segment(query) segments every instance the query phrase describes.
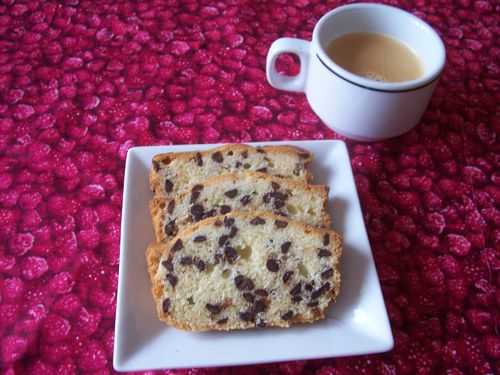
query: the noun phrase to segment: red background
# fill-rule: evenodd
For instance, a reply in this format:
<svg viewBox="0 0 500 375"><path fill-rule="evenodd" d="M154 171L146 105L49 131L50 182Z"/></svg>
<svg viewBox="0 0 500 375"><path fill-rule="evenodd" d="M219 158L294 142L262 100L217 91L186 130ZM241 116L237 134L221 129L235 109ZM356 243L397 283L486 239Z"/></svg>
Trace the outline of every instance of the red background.
<svg viewBox="0 0 500 375"><path fill-rule="evenodd" d="M336 1L166 0L144 1L3 1L0 5L0 367L7 374L107 374L111 372L124 158L128 149L135 145L336 138L312 113L303 95L275 91L266 83L264 71L265 56L271 42L282 35L309 39L314 25L321 15L342 3ZM183 374L414 374L500 374L500 143L500 3L496 0L396 0L391 2L428 21L441 34L447 46L447 66L430 105L419 126L399 139L372 144L349 143L350 154L396 342L393 352L374 356L225 369L179 371ZM281 70L291 73L298 69L291 57L281 59Z"/></svg>

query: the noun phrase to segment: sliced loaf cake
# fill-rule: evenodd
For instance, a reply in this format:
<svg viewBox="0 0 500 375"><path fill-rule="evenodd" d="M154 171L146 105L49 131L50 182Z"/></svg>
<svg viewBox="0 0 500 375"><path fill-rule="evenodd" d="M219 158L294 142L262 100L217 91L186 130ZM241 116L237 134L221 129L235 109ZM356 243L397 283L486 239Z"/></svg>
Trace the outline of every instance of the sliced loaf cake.
<svg viewBox="0 0 500 375"><path fill-rule="evenodd" d="M203 220L184 229L171 242L149 246L147 253L147 263L153 286L153 293L159 317L162 321L181 329L193 331L246 329L256 327L288 327L293 324L313 322L324 318L326 310L339 293L340 277L341 237L333 231L316 228L266 212L233 212Z"/></svg>
<svg viewBox="0 0 500 375"><path fill-rule="evenodd" d="M192 152L170 153L156 155L152 162L153 166L150 176L150 186L156 196L175 197L179 191L187 186L196 184L210 176L216 176L224 173L244 171L254 171L266 173L276 176L288 177L297 180L308 181L311 177L307 167L313 157L308 151L292 146L274 146L254 147L242 144L229 144L210 150L199 152Z"/></svg>
<svg viewBox="0 0 500 375"><path fill-rule="evenodd" d="M330 219L327 212L328 192L328 187L323 185L309 185L303 182L271 176L262 173L248 172L247 173L229 174L211 177L198 183L174 198L154 198L150 203L150 207L156 239L159 243L171 239L182 227L219 214L226 214L233 210L246 211L260 210L265 211L271 211L279 215L315 226L326 227L330 226Z"/></svg>

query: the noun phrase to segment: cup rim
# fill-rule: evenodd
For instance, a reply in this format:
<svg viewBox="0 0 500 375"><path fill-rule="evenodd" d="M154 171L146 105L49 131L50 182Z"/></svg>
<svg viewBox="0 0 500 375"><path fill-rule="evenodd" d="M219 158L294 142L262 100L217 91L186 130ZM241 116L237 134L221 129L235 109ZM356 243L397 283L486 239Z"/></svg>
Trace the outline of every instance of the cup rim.
<svg viewBox="0 0 500 375"><path fill-rule="evenodd" d="M324 67L340 78L350 83L370 90L386 92L399 92L412 91L427 86L437 80L444 67L446 58L446 52L444 44L442 40L435 30L427 23L414 15L399 8L383 4L363 3L357 3L338 7L324 14L317 23L313 31L312 42L318 45L317 57ZM393 12L399 13L400 16L410 17L416 23L431 33L435 38L440 53L436 64L420 78L413 80L398 82L381 82L362 77L352 73L338 65L329 58L319 40L319 31L328 18L335 14L342 12L349 9L355 9L357 8L384 8Z"/></svg>

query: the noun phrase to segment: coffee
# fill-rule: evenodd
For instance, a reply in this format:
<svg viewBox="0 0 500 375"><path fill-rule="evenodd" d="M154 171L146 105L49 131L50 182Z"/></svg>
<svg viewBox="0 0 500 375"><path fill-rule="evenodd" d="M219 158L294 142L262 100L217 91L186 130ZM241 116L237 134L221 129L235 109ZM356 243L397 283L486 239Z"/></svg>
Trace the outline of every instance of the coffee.
<svg viewBox="0 0 500 375"><path fill-rule="evenodd" d="M411 49L401 42L385 35L376 33L357 32L343 35L338 38L331 41L327 48L327 54L334 62L343 68L354 74L377 81L390 82L399 82L413 80L418 78L424 74L422 65L419 59Z"/></svg>

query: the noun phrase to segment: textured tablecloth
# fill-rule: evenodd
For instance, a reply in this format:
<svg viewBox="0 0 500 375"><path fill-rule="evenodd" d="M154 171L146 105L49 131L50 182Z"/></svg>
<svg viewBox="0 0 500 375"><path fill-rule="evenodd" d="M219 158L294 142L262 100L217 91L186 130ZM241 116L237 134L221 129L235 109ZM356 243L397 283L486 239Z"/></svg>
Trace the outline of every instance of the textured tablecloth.
<svg viewBox="0 0 500 375"><path fill-rule="evenodd" d="M168 0L146 1L24 1L4 0L0 5L0 369L7 374L111 374L124 159L129 148L136 145L336 138L312 113L303 95L275 91L265 82L264 60L271 41L284 35L309 39L314 25L323 13L341 4L336 1ZM427 20L444 38L448 55L447 66L426 114L417 129L395 140L373 144L348 143L352 164L395 338L395 350L383 355L226 369L180 371L179 374L449 374L500 374L500 3L496 0L398 0L391 2ZM291 74L299 69L290 56L280 59L280 69Z"/></svg>

